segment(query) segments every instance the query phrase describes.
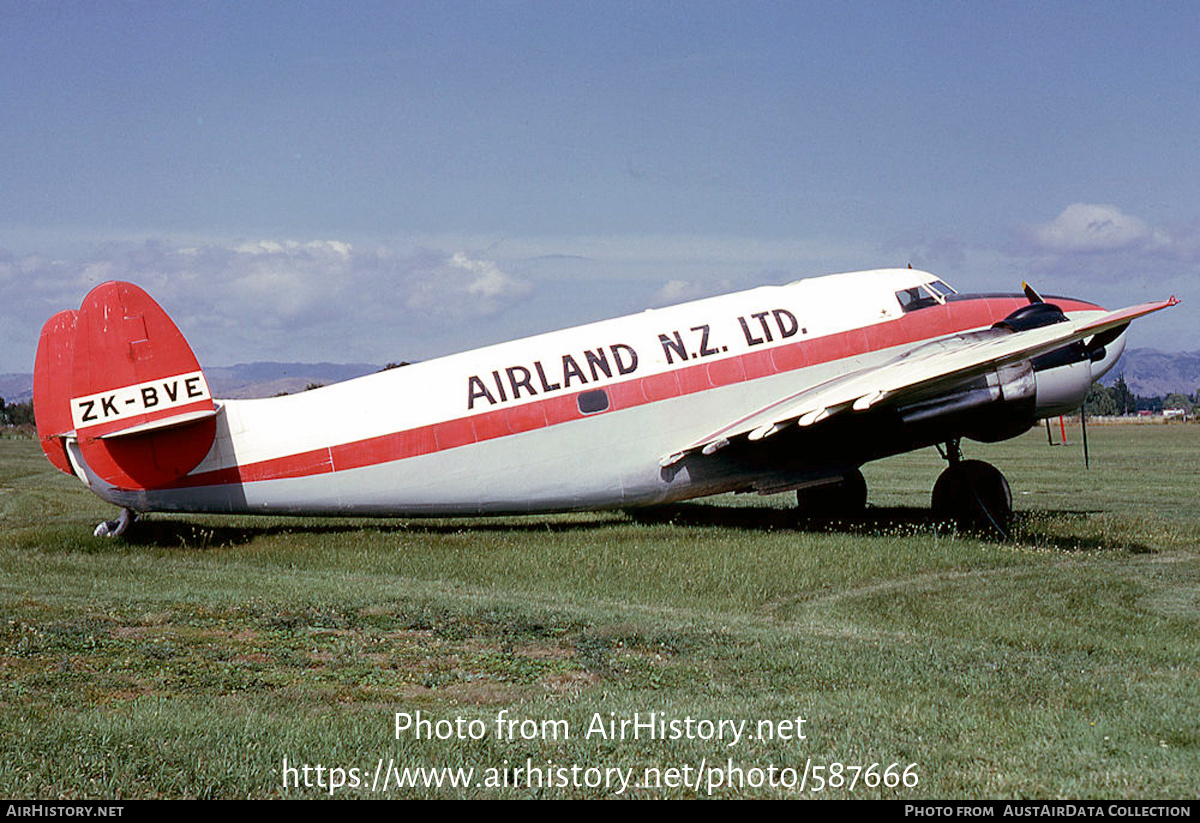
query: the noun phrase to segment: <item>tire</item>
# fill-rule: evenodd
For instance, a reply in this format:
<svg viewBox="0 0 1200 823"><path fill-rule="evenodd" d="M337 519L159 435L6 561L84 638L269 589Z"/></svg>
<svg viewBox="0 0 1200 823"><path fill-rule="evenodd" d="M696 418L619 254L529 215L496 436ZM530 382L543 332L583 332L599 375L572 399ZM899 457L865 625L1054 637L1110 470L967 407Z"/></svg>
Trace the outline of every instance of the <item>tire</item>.
<svg viewBox="0 0 1200 823"><path fill-rule="evenodd" d="M985 532L998 532L1005 536L1012 521L1012 499L1010 487L1003 474L991 464L976 460L968 460L952 465L942 472L934 486L931 502L935 519L953 522L964 529Z"/></svg>

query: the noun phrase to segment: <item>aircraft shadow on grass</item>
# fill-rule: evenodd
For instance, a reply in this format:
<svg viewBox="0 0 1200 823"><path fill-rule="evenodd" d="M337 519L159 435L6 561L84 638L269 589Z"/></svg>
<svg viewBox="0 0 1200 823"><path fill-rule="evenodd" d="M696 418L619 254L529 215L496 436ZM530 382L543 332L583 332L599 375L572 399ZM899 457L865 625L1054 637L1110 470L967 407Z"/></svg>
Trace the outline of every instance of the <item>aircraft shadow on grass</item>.
<svg viewBox="0 0 1200 823"><path fill-rule="evenodd" d="M291 535L299 537L359 533L368 531L389 534L437 534L514 532L539 533L578 533L609 528L623 519L618 513L610 519L571 520L567 519L550 521L540 518L522 520L502 519L489 520L469 519L391 520L369 521L364 520L319 522L312 519L299 519L294 522L281 522L277 519L262 525L200 523L187 519L153 514L139 519L122 537L126 543L135 546L166 548L213 548L242 546L264 537Z"/></svg>
<svg viewBox="0 0 1200 823"><path fill-rule="evenodd" d="M736 528L768 532L789 530L813 533L843 534L849 536L909 536L924 533L963 533L986 541L1000 543L1019 542L1065 551L1122 551L1136 554L1153 553L1154 549L1145 544L1094 536L1051 534L1046 527L1049 522L1058 520L1083 521L1098 511L1052 510L1014 514L1011 526L1002 532L992 528L965 530L936 518L931 509L918 507L869 507L857 515L829 517L813 516L786 509L759 507L732 507L701 503L685 503L628 512L637 521L651 523L669 523L683 526Z"/></svg>
<svg viewBox="0 0 1200 823"><path fill-rule="evenodd" d="M831 517L808 516L789 509L747 506L741 507L691 502L613 512L609 518L592 514L546 520L543 516L524 519L451 519L391 521L272 522L261 525L220 525L152 516L139 521L123 538L131 546L194 549L235 548L265 537L294 535L300 538L370 531L388 534L433 535L464 533L552 533L568 535L610 529L629 521L647 525L671 525L696 529L699 538L705 528L722 528L761 533L782 532L833 534L858 537L964 533L953 525L937 520L927 507L870 507L858 515ZM1067 552L1118 551L1136 554L1154 553L1154 549L1141 543L1098 536L1052 534L1047 528L1049 521L1083 521L1096 512L1069 510L1017 513L1006 534L991 530L967 532L968 536L994 543L1020 542Z"/></svg>

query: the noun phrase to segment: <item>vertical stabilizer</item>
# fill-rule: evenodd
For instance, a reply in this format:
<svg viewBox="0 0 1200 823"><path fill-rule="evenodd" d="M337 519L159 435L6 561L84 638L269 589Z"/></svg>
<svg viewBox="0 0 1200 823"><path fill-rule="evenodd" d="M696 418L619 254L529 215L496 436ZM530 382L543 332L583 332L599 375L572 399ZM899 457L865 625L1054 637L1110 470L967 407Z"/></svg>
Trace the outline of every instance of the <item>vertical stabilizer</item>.
<svg viewBox="0 0 1200 823"><path fill-rule="evenodd" d="M65 445L67 437L73 434L74 428L70 407L72 368L77 312L69 310L54 315L43 326L36 353L33 397L38 436L46 456L59 469L69 474L74 473L66 453Z"/></svg>
<svg viewBox="0 0 1200 823"><path fill-rule="evenodd" d="M66 318L62 312L60 323L43 331L43 343L50 339L44 364L40 350L35 385L42 380L51 399L51 430L69 424L84 462L97 476L119 488L145 489L163 486L187 474L205 458L215 438L215 407L199 363L184 337L162 308L144 291L131 283L108 282L90 291L74 318L73 345L66 345ZM65 417L61 404L64 380L70 383Z"/></svg>

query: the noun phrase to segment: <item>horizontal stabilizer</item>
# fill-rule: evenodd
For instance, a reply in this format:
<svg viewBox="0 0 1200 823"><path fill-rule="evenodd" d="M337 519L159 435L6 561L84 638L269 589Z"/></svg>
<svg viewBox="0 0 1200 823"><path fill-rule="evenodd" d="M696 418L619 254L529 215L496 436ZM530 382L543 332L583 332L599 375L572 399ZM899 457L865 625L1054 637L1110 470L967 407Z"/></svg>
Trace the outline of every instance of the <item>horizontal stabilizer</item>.
<svg viewBox="0 0 1200 823"><path fill-rule="evenodd" d="M168 417L161 418L124 429L113 431L100 436L100 439L114 439L124 437L132 437L167 429L181 427L215 417L216 410L208 411L191 411Z"/></svg>

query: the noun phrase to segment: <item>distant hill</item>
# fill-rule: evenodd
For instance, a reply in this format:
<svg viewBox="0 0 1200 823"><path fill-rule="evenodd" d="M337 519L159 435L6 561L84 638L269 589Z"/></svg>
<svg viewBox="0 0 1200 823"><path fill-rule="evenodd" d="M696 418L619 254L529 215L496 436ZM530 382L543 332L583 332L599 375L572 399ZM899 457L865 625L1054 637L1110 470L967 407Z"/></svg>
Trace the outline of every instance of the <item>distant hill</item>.
<svg viewBox="0 0 1200 823"><path fill-rule="evenodd" d="M32 374L0 374L0 397L8 403L18 403L27 402L32 399L32 388L33 378Z"/></svg>
<svg viewBox="0 0 1200 823"><path fill-rule="evenodd" d="M1163 397L1174 392L1190 395L1200 391L1200 352L1182 352L1166 353L1146 348L1126 350L1118 363L1101 381L1105 386L1111 386L1123 375L1128 386L1135 395L1146 397Z"/></svg>

